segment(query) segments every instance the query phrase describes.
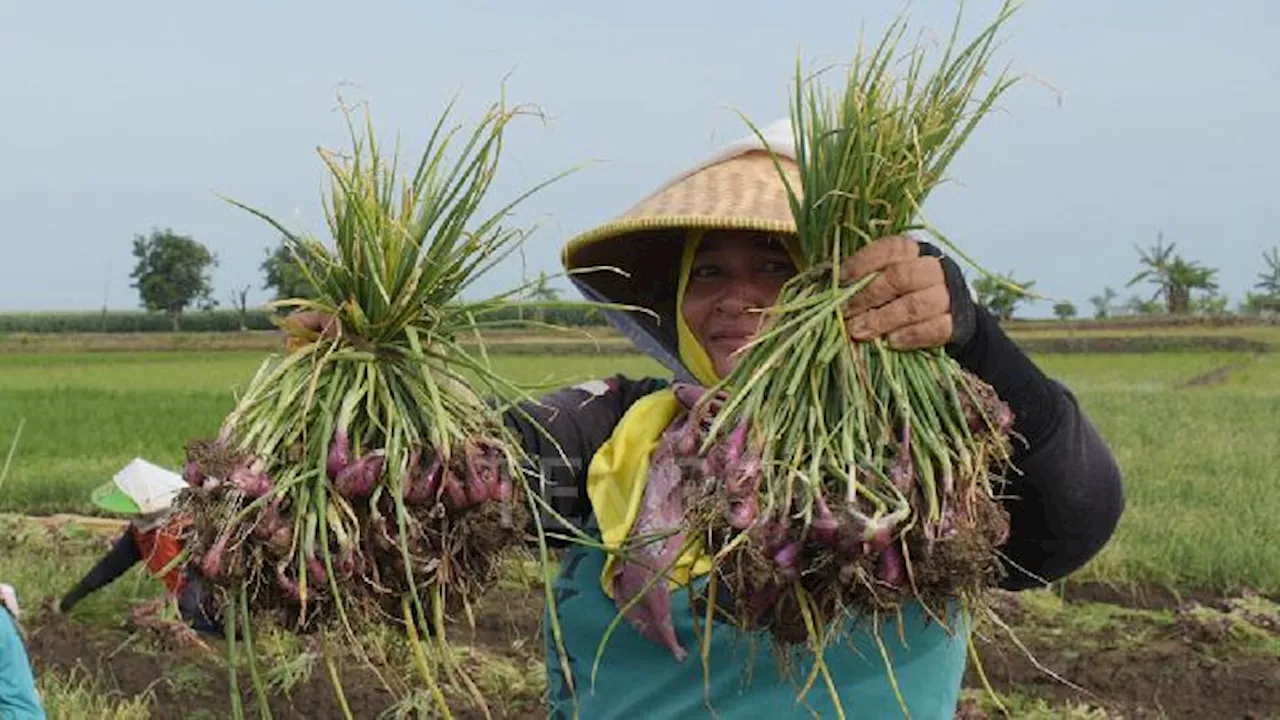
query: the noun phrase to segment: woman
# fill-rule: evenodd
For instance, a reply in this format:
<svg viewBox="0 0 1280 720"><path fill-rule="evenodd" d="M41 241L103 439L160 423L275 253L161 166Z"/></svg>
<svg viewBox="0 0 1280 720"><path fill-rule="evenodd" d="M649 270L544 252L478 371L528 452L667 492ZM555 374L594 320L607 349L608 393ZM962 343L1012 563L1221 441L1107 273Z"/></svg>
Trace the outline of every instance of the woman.
<svg viewBox="0 0 1280 720"><path fill-rule="evenodd" d="M147 622L168 603L175 601L183 621L196 631L221 635L221 628L214 618L209 595L198 573L178 562L182 552L180 537L190 518L174 514L172 504L178 493L188 485L181 476L140 459L135 459L108 482L94 490L91 500L103 511L130 519L127 526L109 550L52 608L55 612L66 613L86 597L111 584L139 563L143 563L148 573L164 585L165 594L134 609L133 622Z"/></svg>
<svg viewBox="0 0 1280 720"><path fill-rule="evenodd" d="M796 266L788 247L795 233L785 191L770 158L753 138L739 142L667 183L616 220L571 240L562 255L567 270L612 267L626 271L575 273L574 281L588 299L649 308L658 315L609 310L610 320L641 350L666 366L677 380L709 386L727 373L758 327L759 309L770 306ZM1066 388L1045 376L1002 331L991 314L975 306L957 265L932 248L901 236L876 241L849 260L844 270L850 281L880 272L847 310L852 341L883 337L896 349L942 347L964 367L994 386L1016 415L1014 430L1024 439L1013 459L1020 471L1005 505L1011 516L1004 587L1018 591L1064 577L1094 556L1110 538L1123 508L1121 477L1109 449ZM808 713L795 700L807 666L801 663L791 675L780 673L766 641L750 644L726 624L713 630L708 678L696 654L678 661L669 650L622 622L610 639L591 682L598 645L618 611L611 597L616 569L600 549L572 545L562 561L554 592L565 654L555 648L548 630L547 658L552 716L678 718L707 715L709 709L726 717L790 717ZM613 377L557 392L509 421L532 456L541 458L544 493L556 512L590 534L614 545L628 533L645 484L644 467L660 432L682 411L664 379ZM912 718L950 718L955 712L967 655L967 632L950 634L913 606L881 634L893 658L894 678ZM900 704L869 625L845 627L846 641L827 650L825 660L849 717L901 717ZM684 592L671 593L674 638L684 648L698 648L694 619ZM804 700L821 717L834 717L834 704L819 684ZM786 155L790 132L785 123L771 128L773 151Z"/></svg>
<svg viewBox="0 0 1280 720"><path fill-rule="evenodd" d="M19 610L16 594L11 586L0 583L0 720L42 720L45 716L37 691L23 640L17 624Z"/></svg>

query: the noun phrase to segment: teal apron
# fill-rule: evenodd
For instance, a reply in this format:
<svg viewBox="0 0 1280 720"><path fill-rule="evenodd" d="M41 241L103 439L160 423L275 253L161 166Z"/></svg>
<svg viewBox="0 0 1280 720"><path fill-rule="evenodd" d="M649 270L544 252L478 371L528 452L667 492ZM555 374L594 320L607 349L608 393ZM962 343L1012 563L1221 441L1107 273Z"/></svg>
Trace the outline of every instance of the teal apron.
<svg viewBox="0 0 1280 720"><path fill-rule="evenodd" d="M544 623L551 718L594 720L617 718L656 720L702 717L743 718L838 717L821 676L799 704L796 699L812 665L800 655L785 674L780 672L767 636L748 635L719 622L712 631L709 686L704 681L699 642L687 591L673 590L671 604L676 635L689 655L679 664L667 649L649 640L624 621L617 626L605 647L594 686L590 679L600 639L618 611L599 586L605 554L597 549L572 547L565 556L555 586L558 616L575 693L569 691L549 623ZM892 660L895 681L913 720L953 719L967 659L968 626L955 611L944 629L916 604L911 604L898 616L882 619L880 636ZM869 621L860 622L839 643L832 642L823 654L847 718L887 719L904 717Z"/></svg>

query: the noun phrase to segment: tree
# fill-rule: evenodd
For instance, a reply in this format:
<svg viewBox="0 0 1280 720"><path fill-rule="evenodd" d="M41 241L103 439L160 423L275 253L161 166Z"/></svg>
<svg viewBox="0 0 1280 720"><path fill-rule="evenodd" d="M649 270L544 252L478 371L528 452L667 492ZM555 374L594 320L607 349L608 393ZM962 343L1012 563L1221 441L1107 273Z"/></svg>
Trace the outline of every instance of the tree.
<svg viewBox="0 0 1280 720"><path fill-rule="evenodd" d="M539 272L538 279L529 285L523 295L525 301L534 303L555 302L559 300L561 290L549 286L546 272ZM543 322L545 315L544 308L533 308L535 322ZM519 318L523 321L523 308L519 309Z"/></svg>
<svg viewBox="0 0 1280 720"><path fill-rule="evenodd" d="M561 290L548 286L548 278L545 272L539 272L539 277L527 294L528 298L536 302L554 302L559 300Z"/></svg>
<svg viewBox="0 0 1280 720"><path fill-rule="evenodd" d="M1062 301L1057 303L1053 307L1053 311L1056 317L1060 319L1065 320L1072 318L1077 314L1077 310L1073 303L1069 301Z"/></svg>
<svg viewBox="0 0 1280 720"><path fill-rule="evenodd" d="M1151 299L1162 298L1170 314L1187 314L1191 309L1191 295L1193 290L1216 291L1218 286L1214 280L1217 270L1205 267L1174 254L1177 243L1164 246L1162 233L1158 233L1157 243L1150 249L1137 248L1141 264L1147 266L1127 283L1128 288L1144 279L1157 285L1158 289Z"/></svg>
<svg viewBox="0 0 1280 720"><path fill-rule="evenodd" d="M1280 313L1280 249L1272 247L1269 252L1264 252L1263 259L1266 266L1266 271L1258 273L1259 281L1253 286L1258 292L1247 292L1245 301L1240 304L1240 311L1245 314L1256 315Z"/></svg>
<svg viewBox="0 0 1280 720"><path fill-rule="evenodd" d="M1106 286L1102 294L1093 296L1089 298L1090 303L1095 307L1094 317L1098 319L1104 319L1110 316L1113 306L1113 302L1117 297L1117 293L1112 287Z"/></svg>
<svg viewBox="0 0 1280 720"><path fill-rule="evenodd" d="M243 332L248 330L247 319L247 295L251 286L241 286L233 289L232 298L232 307L238 312L239 330Z"/></svg>
<svg viewBox="0 0 1280 720"><path fill-rule="evenodd" d="M1241 314L1254 316L1263 315L1280 314L1280 296L1270 296L1259 293L1248 292L1244 301L1239 304L1238 309Z"/></svg>
<svg viewBox="0 0 1280 720"><path fill-rule="evenodd" d="M1192 292L1196 290L1204 291L1207 298L1212 298L1219 288L1214 278L1218 270L1201 266L1197 263L1186 261L1179 256L1169 265L1168 272L1171 293L1166 296L1167 305L1170 313L1186 313L1192 310L1193 301Z"/></svg>
<svg viewBox="0 0 1280 720"><path fill-rule="evenodd" d="M1272 247L1269 253L1264 253L1263 258L1267 267L1266 271L1258 274L1259 280L1254 286L1264 298L1272 298L1276 303L1280 303L1280 248Z"/></svg>
<svg viewBox="0 0 1280 720"><path fill-rule="evenodd" d="M1003 322L1011 319L1016 308L1027 296L1027 291L1034 285L1034 281L1016 281L1011 274L993 276L985 274L973 283L973 288L977 296L978 303L988 308Z"/></svg>
<svg viewBox="0 0 1280 720"><path fill-rule="evenodd" d="M130 277L134 279L132 286L138 290L143 305L147 310L167 312L170 317L174 331L180 330L180 314L190 305L197 302L208 308L217 304L211 297L212 287L209 271L217 265L217 258L202 244L187 236L177 234L170 229L162 231L153 230L148 238L137 234L133 242L133 255L138 261Z"/></svg>
<svg viewBox="0 0 1280 720"><path fill-rule="evenodd" d="M297 259L291 251L285 240L282 239L274 250L266 250L266 257L259 267L265 275L264 289L273 291L275 300L295 298L312 298L313 290Z"/></svg>
<svg viewBox="0 0 1280 720"><path fill-rule="evenodd" d="M1127 314L1144 315L1158 314L1162 312L1164 308L1160 303L1153 299L1145 299L1137 295L1132 295L1122 307Z"/></svg>
<svg viewBox="0 0 1280 720"><path fill-rule="evenodd" d="M1229 304L1229 299L1227 295L1210 292L1192 301L1192 308L1195 313L1207 315L1222 315L1227 313L1227 308Z"/></svg>

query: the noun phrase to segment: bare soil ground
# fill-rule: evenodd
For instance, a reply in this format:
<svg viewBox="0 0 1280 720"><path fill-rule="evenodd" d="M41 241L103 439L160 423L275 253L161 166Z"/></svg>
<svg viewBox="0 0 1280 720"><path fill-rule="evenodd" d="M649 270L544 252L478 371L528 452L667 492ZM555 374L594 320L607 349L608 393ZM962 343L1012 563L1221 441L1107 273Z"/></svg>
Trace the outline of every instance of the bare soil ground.
<svg viewBox="0 0 1280 720"><path fill-rule="evenodd" d="M78 623L64 617L42 617L27 625L28 648L36 674L52 668L67 673L79 668L99 677L99 686L118 697L151 696L151 717L161 720L231 717L232 711L229 675L224 657L225 645L219 638L201 636L211 649L177 648L148 633ZM545 716L541 682L512 682L509 673L540 663L542 647L538 638L542 597L536 589L500 593L478 610L474 635L467 627L452 627L448 637L467 646L461 663L470 669L495 718L536 718ZM323 661L317 661L305 680L269 695L272 715L278 718L340 718L344 716ZM344 695L355 717L376 717L395 702L373 673L355 663L344 663L340 670ZM239 671L243 709L250 718L256 716L256 702L246 670ZM485 717L468 699L460 695L451 699L457 719Z"/></svg>
<svg viewBox="0 0 1280 720"><path fill-rule="evenodd" d="M1063 597L1042 593L1001 596L995 607L1012 632L987 623L977 644L983 669L1012 717L1169 718L1280 718L1280 605L1264 597L1187 599L1154 590L1122 593L1100 586L1084 586ZM155 644L121 629L87 626L62 618L39 619L29 627L29 646L36 668L95 668L109 688L123 696L153 693L154 718L227 717L231 709L228 676L214 639L214 652L158 650ZM482 666L477 675L496 717L542 717L542 684L521 681L510 673L536 666L541 657L539 589L505 585L486 599L473 637L460 627L450 637L464 638L478 662L506 668L488 674ZM278 717L342 717L322 663L309 679L272 698L272 710ZM349 704L358 717L372 717L390 704L390 697L357 668L342 670ZM971 668L966 684L969 688L959 718L999 717L996 702L984 692L976 669ZM481 717L480 713L461 698L456 698L459 717ZM244 689L245 708L251 712L254 698Z"/></svg>

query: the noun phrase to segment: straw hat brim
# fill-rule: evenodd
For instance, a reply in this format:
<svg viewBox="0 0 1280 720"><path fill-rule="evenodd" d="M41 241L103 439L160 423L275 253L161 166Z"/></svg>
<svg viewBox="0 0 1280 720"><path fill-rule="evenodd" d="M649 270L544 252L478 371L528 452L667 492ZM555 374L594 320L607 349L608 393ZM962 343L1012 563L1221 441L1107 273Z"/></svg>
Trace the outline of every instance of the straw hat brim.
<svg viewBox="0 0 1280 720"><path fill-rule="evenodd" d="M736 230L783 234L796 232L787 185L778 172L779 165L787 174L791 190L799 195L800 187L795 165L789 158L753 148L682 173L636 204L621 216L572 238L564 247L561 261L579 282L589 285L598 295L616 303L645 307L668 319L674 312L680 256L687 230Z"/></svg>
<svg viewBox="0 0 1280 720"><path fill-rule="evenodd" d="M101 509L114 514L123 515L138 515L142 513L142 509L137 502L120 488L113 480L95 488L91 495L91 502Z"/></svg>

